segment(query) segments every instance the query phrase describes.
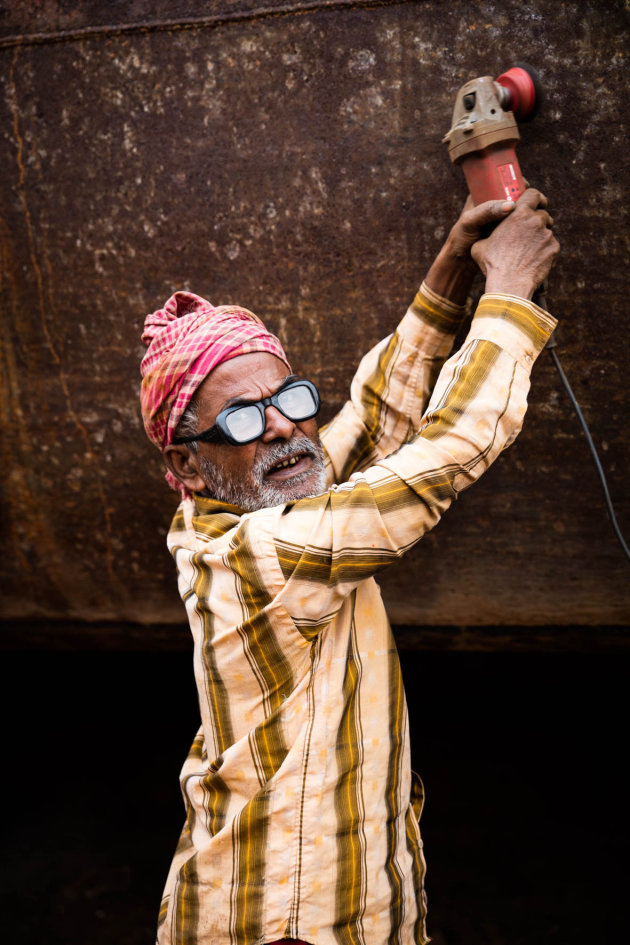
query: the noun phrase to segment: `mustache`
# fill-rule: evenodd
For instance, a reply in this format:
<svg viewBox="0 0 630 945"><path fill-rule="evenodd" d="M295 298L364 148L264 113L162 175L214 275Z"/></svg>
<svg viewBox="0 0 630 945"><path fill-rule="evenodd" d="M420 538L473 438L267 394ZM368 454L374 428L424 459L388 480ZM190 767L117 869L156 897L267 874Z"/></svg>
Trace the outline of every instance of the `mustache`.
<svg viewBox="0 0 630 945"><path fill-rule="evenodd" d="M316 451L313 443L307 436L294 436L288 441L274 444L253 462L252 473L254 478L261 482L264 478L276 464L298 453L314 458L316 457Z"/></svg>
<svg viewBox="0 0 630 945"><path fill-rule="evenodd" d="M199 456L199 464L206 487L204 494L221 501L238 506L244 511L248 512L298 499L321 494L326 488L326 480L323 449L318 436L313 440L298 434L289 441L276 443L265 449L260 457L255 458L249 470L243 469L240 476L236 471L232 475L224 473L223 469L204 456ZM311 456L313 462L309 470L291 477L288 487L285 483L277 484L265 477L274 465L296 454Z"/></svg>

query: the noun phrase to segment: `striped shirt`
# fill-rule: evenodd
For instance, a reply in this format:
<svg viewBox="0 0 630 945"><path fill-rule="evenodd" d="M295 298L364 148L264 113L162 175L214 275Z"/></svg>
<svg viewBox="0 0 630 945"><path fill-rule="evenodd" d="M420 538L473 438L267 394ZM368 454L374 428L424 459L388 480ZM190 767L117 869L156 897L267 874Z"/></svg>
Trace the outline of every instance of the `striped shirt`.
<svg viewBox="0 0 630 945"><path fill-rule="evenodd" d="M198 495L181 502L168 538L194 640L194 664L202 723L180 775L187 817L166 883L158 934L159 945L260 945L287 936L318 945L407 945L428 942L425 924L424 863L419 825L423 794L420 779L411 771L408 718L397 652L374 575L412 547L466 487L475 481L517 434L525 414L530 370L556 322L530 302L504 295L483 295L462 349L448 359L463 311L422 286L396 331L365 356L352 383L350 400L321 433L330 488L324 495L250 513Z"/></svg>

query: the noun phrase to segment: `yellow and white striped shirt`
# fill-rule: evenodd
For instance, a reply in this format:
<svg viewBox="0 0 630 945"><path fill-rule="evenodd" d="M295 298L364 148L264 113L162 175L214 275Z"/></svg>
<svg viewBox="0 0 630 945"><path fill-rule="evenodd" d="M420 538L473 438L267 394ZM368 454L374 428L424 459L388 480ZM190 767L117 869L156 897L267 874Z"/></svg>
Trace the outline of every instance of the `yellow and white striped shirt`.
<svg viewBox="0 0 630 945"><path fill-rule="evenodd" d="M556 322L530 302L507 296L483 295L464 346L446 362L463 311L422 286L395 333L365 355L353 382L350 401L322 432L330 489L324 495L250 513L198 495L181 503L168 537L194 639L194 663L202 723L180 775L187 817L167 880L158 933L159 945L260 945L287 936L319 945L408 945L426 942L423 855L418 823L422 802L421 782L410 770L408 719L398 657L374 574L403 554L433 526L462 489L474 482L518 433L525 415L530 369Z"/></svg>

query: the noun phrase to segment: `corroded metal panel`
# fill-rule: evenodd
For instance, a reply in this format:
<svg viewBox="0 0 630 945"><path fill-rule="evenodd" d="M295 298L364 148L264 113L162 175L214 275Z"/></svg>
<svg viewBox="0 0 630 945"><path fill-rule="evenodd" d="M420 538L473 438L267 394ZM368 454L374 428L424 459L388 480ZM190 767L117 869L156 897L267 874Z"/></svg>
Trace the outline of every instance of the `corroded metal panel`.
<svg viewBox="0 0 630 945"><path fill-rule="evenodd" d="M538 68L547 95L542 114L523 130L519 153L525 175L549 195L563 252L547 293L550 307L561 319L558 350L600 449L621 526L630 532L626 372L628 222L624 185L627 181L627 11L625 2L475 2L363 3L147 2L73 5L51 2L11 4L0 21L2 318L3 610L5 617L167 623L183 616L163 538L176 500L163 482L160 456L144 438L137 403L142 320L177 288L188 288L218 303L238 302L258 312L281 337L297 370L310 374L324 392L328 415L341 405L359 355L397 323L465 197L464 182L442 145L457 90L468 79L526 61ZM614 539L587 446L547 354L537 364L525 429L517 442L418 547L381 579L393 621L408 625L624 625L630 620L628 568Z"/></svg>

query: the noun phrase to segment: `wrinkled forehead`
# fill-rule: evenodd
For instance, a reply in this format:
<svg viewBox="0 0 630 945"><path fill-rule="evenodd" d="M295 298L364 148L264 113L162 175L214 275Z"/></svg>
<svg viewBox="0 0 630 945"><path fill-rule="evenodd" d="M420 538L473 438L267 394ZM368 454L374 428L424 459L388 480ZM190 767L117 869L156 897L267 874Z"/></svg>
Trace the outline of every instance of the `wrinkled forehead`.
<svg viewBox="0 0 630 945"><path fill-rule="evenodd" d="M291 374L286 364L279 358L267 352L255 352L239 355L220 364L210 372L198 388L195 398L198 404L200 418L214 419L221 410L233 403L255 401L275 393Z"/></svg>

